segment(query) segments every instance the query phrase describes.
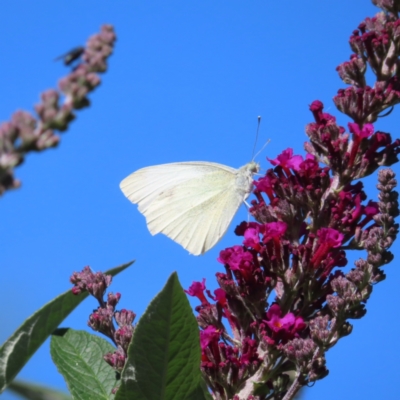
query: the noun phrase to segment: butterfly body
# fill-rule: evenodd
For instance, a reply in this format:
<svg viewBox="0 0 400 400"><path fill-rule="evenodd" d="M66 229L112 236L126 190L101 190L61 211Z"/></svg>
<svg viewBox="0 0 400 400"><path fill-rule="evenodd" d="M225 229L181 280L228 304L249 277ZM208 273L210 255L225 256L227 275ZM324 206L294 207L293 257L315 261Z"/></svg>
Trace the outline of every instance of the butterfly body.
<svg viewBox="0 0 400 400"><path fill-rule="evenodd" d="M85 50L85 48L81 46L80 46L70 50L70 51L56 58L55 61L59 60L63 60L65 66L69 66L71 64L80 57L81 57Z"/></svg>
<svg viewBox="0 0 400 400"><path fill-rule="evenodd" d="M131 202L138 205L138 210L145 216L148 227L151 234L163 233L195 255L203 254L216 244L226 232L232 220L243 201L249 196L253 186L253 174L259 171L259 164L251 162L238 169L220 164L208 162L181 162L148 167L138 170L123 180L120 185L122 191Z"/></svg>

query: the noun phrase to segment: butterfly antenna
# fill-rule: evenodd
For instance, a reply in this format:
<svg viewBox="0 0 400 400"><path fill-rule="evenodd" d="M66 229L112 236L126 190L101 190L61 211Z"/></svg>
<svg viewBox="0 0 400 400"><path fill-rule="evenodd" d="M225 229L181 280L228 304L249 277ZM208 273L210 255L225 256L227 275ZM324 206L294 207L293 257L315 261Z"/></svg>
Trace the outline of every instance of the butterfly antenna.
<svg viewBox="0 0 400 400"><path fill-rule="evenodd" d="M261 149L259 150L253 158L253 159L259 155L269 143L271 140L272 139L268 139Z"/></svg>
<svg viewBox="0 0 400 400"><path fill-rule="evenodd" d="M255 154L255 149L257 144L259 131L261 120L261 116L258 116L257 121L258 119L257 127L256 136L253 148L252 155L252 159L253 161L255 157L254 152Z"/></svg>

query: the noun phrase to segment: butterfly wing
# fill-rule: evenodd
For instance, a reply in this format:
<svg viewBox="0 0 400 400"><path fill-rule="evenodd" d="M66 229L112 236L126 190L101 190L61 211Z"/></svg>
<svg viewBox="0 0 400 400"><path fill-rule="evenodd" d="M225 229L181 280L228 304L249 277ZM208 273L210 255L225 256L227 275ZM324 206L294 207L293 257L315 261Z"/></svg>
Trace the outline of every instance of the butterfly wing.
<svg viewBox="0 0 400 400"><path fill-rule="evenodd" d="M121 188L125 195L134 203L138 204L139 211L145 216L148 227L152 234L162 233L178 243L194 255L198 255L207 251L217 243L225 233L230 223L244 199L243 191L239 190L236 185L236 179L239 170L216 163L202 162L188 162L159 165L142 169L134 173L121 182Z"/></svg>

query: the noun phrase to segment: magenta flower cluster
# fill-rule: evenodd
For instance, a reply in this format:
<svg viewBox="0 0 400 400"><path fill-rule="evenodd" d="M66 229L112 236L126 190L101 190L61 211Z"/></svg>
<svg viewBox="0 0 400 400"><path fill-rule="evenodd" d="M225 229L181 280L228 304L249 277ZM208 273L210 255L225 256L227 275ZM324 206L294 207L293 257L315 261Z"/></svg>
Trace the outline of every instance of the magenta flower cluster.
<svg viewBox="0 0 400 400"><path fill-rule="evenodd" d="M125 364L127 357L127 351L133 335L134 329L133 324L136 314L129 310L123 309L117 312L116 307L121 297L120 293L108 293L106 302L104 299L104 295L112 280L111 275L106 275L100 272L93 273L88 265L80 272L74 272L69 281L74 285L71 292L76 295L82 292L87 292L98 300L99 306L89 317L88 326L104 335L112 340L116 347L116 351L112 353L108 353L104 355L104 360L120 374ZM118 327L116 330L114 320Z"/></svg>
<svg viewBox="0 0 400 400"><path fill-rule="evenodd" d="M30 152L37 152L57 146L60 140L59 136L55 134L55 130L62 132L66 131L70 123L75 117L74 111L90 105L87 95L97 87L100 83L99 73L105 72L107 68L106 62L108 57L112 54L113 48L116 38L113 27L109 25L103 25L99 33L89 38L86 46L82 51L81 60L70 73L59 81L59 91L52 89L47 90L41 94L41 102L35 106L36 117L25 111L18 111L13 114L10 121L0 124L0 195L6 191L20 186L20 181L14 178L13 169L23 163L25 156ZM60 95L64 96L63 103L60 105Z"/></svg>
<svg viewBox="0 0 400 400"><path fill-rule="evenodd" d="M394 218L399 215L398 196L394 171L387 167L398 161L400 139L393 141L389 133L376 131L373 124L382 113L400 101L400 88L396 74L400 52L400 1L389 0L375 2L385 10L373 18L367 18L351 36L350 44L354 54L337 69L342 80L352 86L339 90L334 100L338 109L352 119L347 128L338 125L334 116L324 112L321 101L315 101L309 106L315 120L305 128L309 141L305 143L306 156L295 155L290 147L269 162L274 166L255 182L250 212L256 221L241 223L234 232L242 238L242 243L221 251L218 260L226 270L215 274L219 288L212 293L206 288L205 281L192 283L187 293L198 298L201 304L196 307L198 323L201 329L202 371L214 399L292 399L301 387L328 375L325 353L352 330L349 320L363 317L366 312L365 305L372 292L372 286L386 278L382 267L394 258L389 249L397 235L399 227ZM368 200L360 179L377 172L379 196L377 200ZM346 250L362 250L366 257L357 260L353 268L347 266ZM368 64L377 77L373 87L367 86L364 75Z"/></svg>

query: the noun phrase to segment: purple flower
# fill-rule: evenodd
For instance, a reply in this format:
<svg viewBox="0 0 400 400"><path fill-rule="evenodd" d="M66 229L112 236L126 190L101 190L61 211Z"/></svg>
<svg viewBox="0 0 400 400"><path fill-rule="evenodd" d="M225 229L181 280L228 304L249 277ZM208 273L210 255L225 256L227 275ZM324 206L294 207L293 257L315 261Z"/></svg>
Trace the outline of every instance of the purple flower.
<svg viewBox="0 0 400 400"><path fill-rule="evenodd" d="M374 131L374 128L372 124L368 123L363 126L361 130L359 126L357 123L348 123L349 129L351 133L361 139L371 137Z"/></svg>
<svg viewBox="0 0 400 400"><path fill-rule="evenodd" d="M277 179L273 179L268 174L263 177L259 178L258 180L253 182L255 187L258 192L264 192L268 197L270 201L273 201L274 197L274 181Z"/></svg>
<svg viewBox="0 0 400 400"><path fill-rule="evenodd" d="M251 248L257 251L260 251L261 247L260 242L260 236L259 238L261 225L258 224L254 226L247 228L244 233L244 238L243 245Z"/></svg>
<svg viewBox="0 0 400 400"><path fill-rule="evenodd" d="M344 237L345 236L336 230L331 228L322 228L318 230L317 235L319 239L319 245L325 245L330 247L328 248L336 248L340 246L341 246Z"/></svg>
<svg viewBox="0 0 400 400"><path fill-rule="evenodd" d="M322 228L317 231L318 241L318 245L314 254L310 262L314 268L319 268L322 261L326 258L328 254L332 249L337 248L341 246L344 238L343 234L332 228Z"/></svg>
<svg viewBox="0 0 400 400"><path fill-rule="evenodd" d="M311 154L306 154L306 159L299 164L298 172L302 175L309 177L311 177L315 175L319 170L320 169L318 161L317 161L315 156Z"/></svg>
<svg viewBox="0 0 400 400"><path fill-rule="evenodd" d="M205 304L209 304L209 303L204 294L205 288L206 290L205 282L205 278L203 278L202 282L194 281L188 290L184 290L184 292L191 296L196 297L200 300L203 305Z"/></svg>
<svg viewBox="0 0 400 400"><path fill-rule="evenodd" d="M374 130L373 125L369 123L365 124L362 128L356 123L350 123L348 124L350 132L353 134L353 144L351 150L350 158L349 162L349 166L353 166L356 160L358 155L361 142L363 139L368 138L373 134Z"/></svg>
<svg viewBox="0 0 400 400"><path fill-rule="evenodd" d="M220 257L216 260L223 264L228 265L231 270L240 270L244 268L248 268L253 261L253 256L241 246L237 245L220 251Z"/></svg>
<svg viewBox="0 0 400 400"><path fill-rule="evenodd" d="M301 317L297 317L292 313L288 313L282 317L282 310L278 304L272 304L267 313L267 320L263 322L265 322L272 332L271 337L274 339L278 339L286 341L294 337L298 336L298 332L302 331L306 325Z"/></svg>
<svg viewBox="0 0 400 400"><path fill-rule="evenodd" d="M218 342L218 341L220 337L220 331L216 328L215 327L210 325L206 328L205 329L200 331L200 344L202 349L206 348L211 342Z"/></svg>
<svg viewBox="0 0 400 400"><path fill-rule="evenodd" d="M277 221L279 222L274 222L268 223L263 225L262 229L263 237L263 242L265 243L269 241L270 240L277 239L281 239L282 237L285 233L287 229L287 224L283 222Z"/></svg>
<svg viewBox="0 0 400 400"><path fill-rule="evenodd" d="M285 150L279 155L278 155L276 159L268 159L271 163L272 165L276 166L280 166L286 171L290 169L297 170L299 169L299 164L303 161L303 157L299 155L297 155L293 156L293 149L289 148Z"/></svg>
<svg viewBox="0 0 400 400"><path fill-rule="evenodd" d="M223 289L219 288L214 291L215 298L214 298L217 302L218 303L223 307L227 306L226 305L226 293Z"/></svg>

